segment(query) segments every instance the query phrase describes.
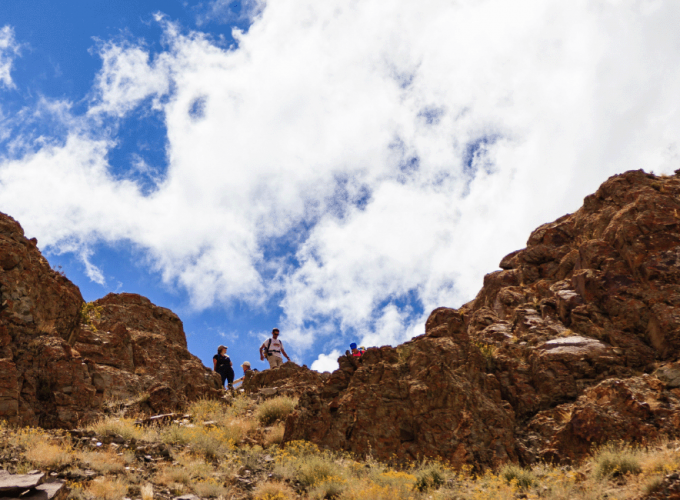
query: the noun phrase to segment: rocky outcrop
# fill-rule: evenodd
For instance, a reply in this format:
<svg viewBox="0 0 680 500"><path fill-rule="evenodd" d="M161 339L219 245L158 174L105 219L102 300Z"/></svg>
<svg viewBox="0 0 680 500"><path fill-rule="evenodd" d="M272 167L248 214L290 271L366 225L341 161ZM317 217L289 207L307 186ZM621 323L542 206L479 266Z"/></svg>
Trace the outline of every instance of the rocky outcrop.
<svg viewBox="0 0 680 500"><path fill-rule="evenodd" d="M279 395L284 395L293 397L297 397L310 388L314 388L320 385L327 376L311 369L306 366L301 366L289 361L279 367L258 372L252 371L245 376L241 388L248 394Z"/></svg>
<svg viewBox="0 0 680 500"><path fill-rule="evenodd" d="M85 320L74 337L74 347L91 368L93 385L103 398L123 400L138 399L156 413L178 408L201 397L221 397L221 381L219 375L204 366L199 359L189 353L181 320L171 310L153 305L150 300L137 294L122 293L108 295L89 304L86 309Z"/></svg>
<svg viewBox="0 0 680 500"><path fill-rule="evenodd" d="M304 393L297 410L287 420L285 440L309 439L321 445L386 458L440 457L456 465L494 465L516 458L526 463L541 459L566 462L583 457L593 445L615 439L644 443L662 436L676 437L680 428L680 375L676 361L680 352L680 176L659 177L638 170L610 178L574 213L540 227L530 235L526 247L503 258L497 271L487 275L476 299L458 309L440 308L432 312L426 324L426 333L396 348L369 349L359 361L342 356L339 369L322 386Z"/></svg>
<svg viewBox="0 0 680 500"><path fill-rule="evenodd" d="M81 418L91 418L96 412L96 390L92 383L92 375L81 357L67 341L80 327L80 312L83 300L78 288L61 274L52 269L36 247L37 242L26 238L20 225L10 217L0 214L0 417L14 423L25 423L49 427L74 423Z"/></svg>
<svg viewBox="0 0 680 500"><path fill-rule="evenodd" d="M152 409L159 411L202 395L218 394L219 378L202 365L198 359L188 353L181 322L171 311L153 305L147 299L131 294L110 295L86 307L78 289L61 273L51 268L38 249L36 240L26 238L20 225L10 217L0 213L0 418L12 423L48 427L67 427L97 417L105 400L141 395Z"/></svg>

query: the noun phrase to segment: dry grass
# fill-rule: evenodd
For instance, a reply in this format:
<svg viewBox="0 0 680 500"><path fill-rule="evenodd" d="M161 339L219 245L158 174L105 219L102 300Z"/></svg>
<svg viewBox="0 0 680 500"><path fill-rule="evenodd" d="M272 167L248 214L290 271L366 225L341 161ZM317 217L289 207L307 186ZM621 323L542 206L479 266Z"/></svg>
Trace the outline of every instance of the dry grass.
<svg viewBox="0 0 680 500"><path fill-rule="evenodd" d="M264 437L264 444L266 447L273 446L279 446L283 441L285 427L283 423L280 423L268 429Z"/></svg>
<svg viewBox="0 0 680 500"><path fill-rule="evenodd" d="M176 445L188 445L193 452L201 455L208 459L216 459L222 456L229 451L234 449L236 442L234 438L242 435L243 430L240 426L214 427L192 427L173 424L160 431L160 438L164 443Z"/></svg>
<svg viewBox="0 0 680 500"><path fill-rule="evenodd" d="M76 454L76 457L81 461L83 465L98 472L105 474L116 473L120 473L124 471L126 462L125 457L109 450L104 450L100 451L82 451Z"/></svg>
<svg viewBox="0 0 680 500"><path fill-rule="evenodd" d="M155 478L156 482L162 485L169 486L177 485L178 484L187 485L191 482L192 476L191 471L181 466L171 466L167 467L163 467L156 475Z"/></svg>
<svg viewBox="0 0 680 500"><path fill-rule="evenodd" d="M95 499L102 500L122 500L126 495L128 487L127 483L120 479L97 478L89 483L86 492L93 496Z"/></svg>
<svg viewBox="0 0 680 500"><path fill-rule="evenodd" d="M158 439L157 431L153 428L136 426L134 419L129 418L109 416L101 419L86 427L100 435L105 435L109 433L115 433L127 440L131 439L153 441Z"/></svg>
<svg viewBox="0 0 680 500"><path fill-rule="evenodd" d="M214 498L230 496L232 492L230 488L225 487L215 480L213 479L209 479L204 481L194 482L191 486L195 494L203 498Z"/></svg>
<svg viewBox="0 0 680 500"><path fill-rule="evenodd" d="M277 481L273 481L271 482L261 483L253 490L253 500L292 500L298 497L297 496L292 488L283 482Z"/></svg>
<svg viewBox="0 0 680 500"><path fill-rule="evenodd" d="M154 494L154 492L153 485L148 483L141 487L140 492L142 500L153 500Z"/></svg>
<svg viewBox="0 0 680 500"><path fill-rule="evenodd" d="M57 443L44 442L40 442L26 450L25 458L37 468L46 469L51 469L60 468L70 464L73 458L73 454L70 448Z"/></svg>
<svg viewBox="0 0 680 500"><path fill-rule="evenodd" d="M196 422L209 421L222 421L227 413L228 411L228 406L220 400L200 399L190 404L188 409L188 413L191 414Z"/></svg>
<svg viewBox="0 0 680 500"><path fill-rule="evenodd" d="M598 449L593 457L593 472L596 478L601 478L614 477L619 475L638 474L642 472L641 458L642 450L623 443L610 443Z"/></svg>
<svg viewBox="0 0 680 500"><path fill-rule="evenodd" d="M256 411L256 416L262 426L268 426L273 424L278 421L283 420L294 410L298 400L287 396L280 396L265 401L259 405Z"/></svg>

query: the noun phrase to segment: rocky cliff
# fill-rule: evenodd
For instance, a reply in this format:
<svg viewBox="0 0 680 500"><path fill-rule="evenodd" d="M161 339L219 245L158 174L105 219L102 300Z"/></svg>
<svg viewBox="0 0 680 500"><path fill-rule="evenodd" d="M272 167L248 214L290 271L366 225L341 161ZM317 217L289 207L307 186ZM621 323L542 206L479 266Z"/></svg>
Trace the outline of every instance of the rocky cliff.
<svg viewBox="0 0 680 500"><path fill-rule="evenodd" d="M456 465L494 465L514 459L528 464L539 459L567 462L583 457L593 445L616 439L644 443L663 437L677 437L680 432L680 238L680 176L659 177L638 170L610 178L574 213L537 228L530 236L526 247L503 258L498 270L487 275L476 299L458 309L440 308L432 312L426 324L426 333L400 346L369 349L362 358L340 357L340 367L326 382L302 395L298 408L286 421L285 440L306 439L330 448L404 459L436 455Z"/></svg>
<svg viewBox="0 0 680 500"><path fill-rule="evenodd" d="M203 366L199 360L188 352L181 321L169 310L153 305L148 299L132 294L111 294L91 304L85 304L78 288L60 273L51 268L38 249L36 240L28 240L18 222L0 213L0 418L14 423L47 427L67 427L97 417L105 401L136 398L153 410L161 411L203 395L219 395L219 377Z"/></svg>

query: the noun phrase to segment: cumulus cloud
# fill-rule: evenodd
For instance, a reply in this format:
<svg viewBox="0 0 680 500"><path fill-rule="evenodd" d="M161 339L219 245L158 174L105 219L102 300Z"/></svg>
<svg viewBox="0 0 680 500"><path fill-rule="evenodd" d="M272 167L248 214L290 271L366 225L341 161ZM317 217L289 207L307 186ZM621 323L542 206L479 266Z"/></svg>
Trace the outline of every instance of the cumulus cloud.
<svg viewBox="0 0 680 500"><path fill-rule="evenodd" d="M103 64L93 88L90 109L81 119L70 122L66 139L0 162L0 194L4 207L50 248L83 253L92 242L127 241L146 254L150 268L188 291L196 309L239 299L255 307L278 300L288 339L300 349L321 342L324 352L312 367L325 368L350 339L369 345L396 343L421 332L429 310L441 305L457 306L473 298L483 279L504 254L523 246L531 228L578 208L582 199L610 175L635 167L667 173L677 168L680 125L678 87L680 83L680 5L674 2L627 1L563 2L541 0L466 2L431 0L420 2L273 0L261 7L247 33L237 31L238 48L225 49L200 32L188 32L158 17L165 30L165 49L153 55L140 43L109 41L99 45ZM167 170L149 194L132 179L115 176L107 155L116 142L115 128L101 125L107 120L123 118L142 105L162 115L167 131ZM144 169L145 163L135 159L133 168Z"/></svg>
<svg viewBox="0 0 680 500"><path fill-rule="evenodd" d="M311 365L311 369L316 371L323 372L327 371L331 372L337 369L338 365L337 359L341 354L339 350L334 350L328 354L321 354L317 360Z"/></svg>
<svg viewBox="0 0 680 500"><path fill-rule="evenodd" d="M0 84L5 87L10 88L14 88L14 83L11 76L11 71L14 58L19 54L19 45L16 41L13 29L9 26L0 27Z"/></svg>

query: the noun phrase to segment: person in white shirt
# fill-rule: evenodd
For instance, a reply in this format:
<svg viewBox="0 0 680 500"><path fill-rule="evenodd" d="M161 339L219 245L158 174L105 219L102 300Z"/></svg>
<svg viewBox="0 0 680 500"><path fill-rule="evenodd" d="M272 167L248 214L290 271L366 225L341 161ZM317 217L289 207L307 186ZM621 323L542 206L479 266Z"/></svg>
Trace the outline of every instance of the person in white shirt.
<svg viewBox="0 0 680 500"><path fill-rule="evenodd" d="M272 331L272 338L266 340L260 348L260 359L264 360L266 355L268 363L269 361L270 368L275 368L283 364L282 355L286 357L287 361L291 360L285 351L282 343L279 339L279 330L275 327Z"/></svg>

